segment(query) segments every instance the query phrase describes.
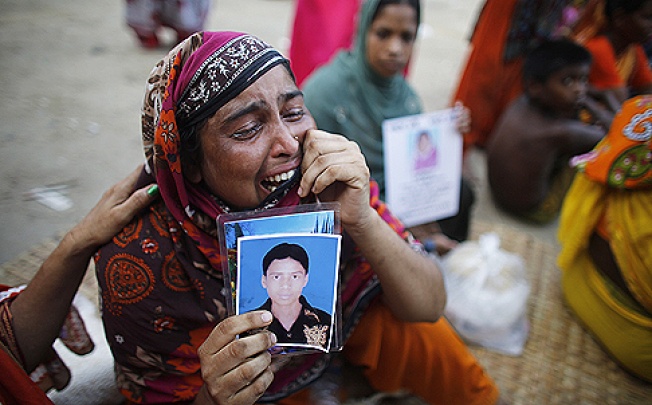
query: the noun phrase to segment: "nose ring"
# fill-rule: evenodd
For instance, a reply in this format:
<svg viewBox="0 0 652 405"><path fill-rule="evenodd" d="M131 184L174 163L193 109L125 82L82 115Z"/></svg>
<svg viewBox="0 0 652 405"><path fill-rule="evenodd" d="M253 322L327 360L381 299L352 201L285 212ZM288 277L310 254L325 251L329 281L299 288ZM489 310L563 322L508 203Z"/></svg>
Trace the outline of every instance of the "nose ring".
<svg viewBox="0 0 652 405"><path fill-rule="evenodd" d="M295 135L294 138L296 140L298 140L298 136Z"/></svg>

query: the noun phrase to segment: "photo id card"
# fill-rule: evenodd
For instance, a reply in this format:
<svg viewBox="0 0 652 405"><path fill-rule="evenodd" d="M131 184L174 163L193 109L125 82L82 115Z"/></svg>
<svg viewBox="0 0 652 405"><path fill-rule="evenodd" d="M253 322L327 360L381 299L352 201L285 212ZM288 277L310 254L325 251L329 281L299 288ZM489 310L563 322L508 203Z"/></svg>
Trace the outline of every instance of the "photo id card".
<svg viewBox="0 0 652 405"><path fill-rule="evenodd" d="M284 234L242 237L238 239L238 261L236 295L236 315L256 310L267 310L273 313L274 319L268 329L277 336L277 351L290 352L306 349L329 351L333 334L334 315L336 310L339 261L341 236L325 234Z"/></svg>
<svg viewBox="0 0 652 405"><path fill-rule="evenodd" d="M333 351L342 349L341 310L339 276L341 245L341 229L339 203L317 203L297 206L271 209L259 212L241 212L220 215L217 219L219 240L224 271L225 285L230 286L231 299L226 299L228 315L237 315L259 309L269 310L275 317L268 328L276 334L279 342L271 354L298 353L308 351Z"/></svg>

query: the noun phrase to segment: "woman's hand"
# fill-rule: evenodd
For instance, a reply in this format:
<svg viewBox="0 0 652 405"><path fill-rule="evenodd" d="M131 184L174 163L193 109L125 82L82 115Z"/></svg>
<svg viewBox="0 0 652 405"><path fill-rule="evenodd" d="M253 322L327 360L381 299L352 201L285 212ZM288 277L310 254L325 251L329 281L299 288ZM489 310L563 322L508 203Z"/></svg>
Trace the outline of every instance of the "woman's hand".
<svg viewBox="0 0 652 405"><path fill-rule="evenodd" d="M442 232L439 224L435 221L411 227L409 230L415 237L423 243L426 250L431 251L434 249L441 257L458 246L458 242L451 239Z"/></svg>
<svg viewBox="0 0 652 405"><path fill-rule="evenodd" d="M441 315L446 298L441 273L435 264L429 259L415 252L380 216L371 206L369 200L369 170L357 144L341 136L317 130L311 130L306 133L303 143L304 156L302 166L303 176L298 194L303 197L313 191L322 201L338 201L341 205L341 218L343 226L378 276L383 287L385 301L396 316L407 321L435 321Z"/></svg>
<svg viewBox="0 0 652 405"><path fill-rule="evenodd" d="M84 246L94 248L107 242L116 234L141 210L151 203L158 193L157 185L151 185L135 190L136 183L144 165L140 165L129 175L106 191L98 202L80 223L71 230L70 234L79 247Z"/></svg>
<svg viewBox="0 0 652 405"><path fill-rule="evenodd" d="M15 334L24 356L24 367L31 372L43 359L59 332L88 266L89 260L98 246L107 242L117 233L141 210L151 203L155 197L150 191L152 186L134 190L135 184L142 169L142 165L107 191L81 222L71 229L44 262L25 290L16 299L12 304Z"/></svg>
<svg viewBox="0 0 652 405"><path fill-rule="evenodd" d="M594 90L580 101L580 105L588 110L589 113L592 117L594 121L589 124L601 125L607 132L610 127L615 114L618 110L619 106L613 94L598 91Z"/></svg>
<svg viewBox="0 0 652 405"><path fill-rule="evenodd" d="M196 399L195 404L209 403L214 404L254 404L266 390L273 380L272 359L268 350L276 344L276 337L273 333L265 331L244 337L236 338L240 334L267 326L272 322L272 314L268 311L253 311L247 313L226 318L215 327L207 339L198 349L202 376L205 384Z"/></svg>
<svg viewBox="0 0 652 405"><path fill-rule="evenodd" d="M341 205L341 219L344 227L358 227L368 223L371 219L371 209L369 203L369 185L370 173L360 149L357 144L340 135L331 134L320 130L309 130L304 137L303 146L304 155L302 165L303 175L299 191L300 197L305 197L311 192L318 196L320 200L325 202L338 201Z"/></svg>

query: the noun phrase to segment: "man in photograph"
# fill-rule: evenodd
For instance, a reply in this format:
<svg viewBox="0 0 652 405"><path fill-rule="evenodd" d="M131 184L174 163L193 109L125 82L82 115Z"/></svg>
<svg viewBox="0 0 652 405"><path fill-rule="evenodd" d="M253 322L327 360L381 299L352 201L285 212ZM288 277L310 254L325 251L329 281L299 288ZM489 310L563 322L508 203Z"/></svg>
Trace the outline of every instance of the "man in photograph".
<svg viewBox="0 0 652 405"><path fill-rule="evenodd" d="M308 283L309 258L305 249L298 244L282 243L275 246L267 252L262 261L263 274L261 282L263 287L267 290L269 298L259 309L269 310L273 315L274 319L268 329L277 335L278 343L292 343L305 344L327 348L330 339L331 317L327 312L311 306L303 295L303 289Z"/></svg>

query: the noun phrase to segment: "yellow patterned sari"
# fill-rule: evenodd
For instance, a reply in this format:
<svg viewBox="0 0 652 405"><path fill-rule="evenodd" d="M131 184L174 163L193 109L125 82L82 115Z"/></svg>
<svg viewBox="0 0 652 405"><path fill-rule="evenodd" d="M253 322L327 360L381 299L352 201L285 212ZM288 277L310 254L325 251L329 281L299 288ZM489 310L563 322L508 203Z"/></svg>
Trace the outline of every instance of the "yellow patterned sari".
<svg viewBox="0 0 652 405"><path fill-rule="evenodd" d="M614 120L609 133L591 152L574 160L579 171L566 197L562 210L558 235L562 249L557 261L562 273L562 288L568 305L605 348L625 369L646 380L652 381L652 148L650 139L652 120L652 96L642 96L627 101ZM624 292L596 267L589 253L589 237L597 231L608 243L628 290Z"/></svg>

